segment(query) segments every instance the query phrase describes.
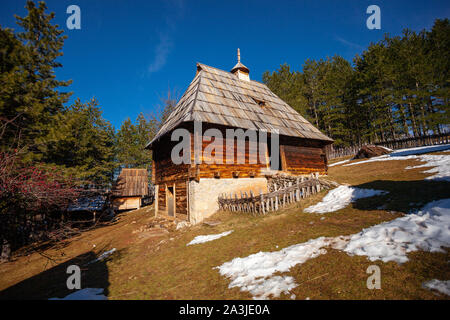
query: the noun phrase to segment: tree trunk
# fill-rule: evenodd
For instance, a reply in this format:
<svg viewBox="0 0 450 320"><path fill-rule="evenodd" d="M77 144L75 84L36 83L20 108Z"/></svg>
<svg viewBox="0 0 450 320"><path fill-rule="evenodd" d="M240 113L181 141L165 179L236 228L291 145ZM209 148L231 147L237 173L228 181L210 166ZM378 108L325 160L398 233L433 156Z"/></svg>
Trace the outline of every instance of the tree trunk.
<svg viewBox="0 0 450 320"><path fill-rule="evenodd" d="M408 126L405 112L404 107L402 104L399 104L400 116L401 114L401 120L403 125L403 129L407 137L409 137L411 136L409 132L409 128Z"/></svg>
<svg viewBox="0 0 450 320"><path fill-rule="evenodd" d="M411 117L411 121L414 137L418 137L419 136L418 134L416 122L414 112L414 110L411 102L408 103L409 107L409 112Z"/></svg>

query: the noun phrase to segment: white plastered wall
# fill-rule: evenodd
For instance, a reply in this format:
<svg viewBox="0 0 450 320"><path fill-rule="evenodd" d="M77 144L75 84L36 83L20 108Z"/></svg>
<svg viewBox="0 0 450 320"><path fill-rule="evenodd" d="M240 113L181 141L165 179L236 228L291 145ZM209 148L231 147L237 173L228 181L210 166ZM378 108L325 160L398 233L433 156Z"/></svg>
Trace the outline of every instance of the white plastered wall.
<svg viewBox="0 0 450 320"><path fill-rule="evenodd" d="M247 192L249 195L251 190L256 196L261 191L266 194L267 190L267 182L266 178L229 178L223 179L205 178L199 180L199 182L192 180L189 183L189 219L192 224L199 223L216 212L219 208L217 198L224 193L228 194L233 193Z"/></svg>

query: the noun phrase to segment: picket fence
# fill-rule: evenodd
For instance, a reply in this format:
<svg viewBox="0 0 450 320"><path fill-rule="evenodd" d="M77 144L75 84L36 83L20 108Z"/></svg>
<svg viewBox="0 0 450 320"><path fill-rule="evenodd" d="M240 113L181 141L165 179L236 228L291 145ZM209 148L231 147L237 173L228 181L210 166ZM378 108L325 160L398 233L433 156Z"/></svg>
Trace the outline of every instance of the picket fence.
<svg viewBox="0 0 450 320"><path fill-rule="evenodd" d="M275 191L263 194L261 190L259 195L254 195L251 190L249 195L246 192L238 194L238 193L223 194L218 198L219 208L225 211L250 213L253 215L264 215L272 211L276 211L290 204L298 201L321 191L322 185L321 181L318 178L318 174L312 174L308 177L298 177L296 183L290 182L283 186L274 184L274 190Z"/></svg>

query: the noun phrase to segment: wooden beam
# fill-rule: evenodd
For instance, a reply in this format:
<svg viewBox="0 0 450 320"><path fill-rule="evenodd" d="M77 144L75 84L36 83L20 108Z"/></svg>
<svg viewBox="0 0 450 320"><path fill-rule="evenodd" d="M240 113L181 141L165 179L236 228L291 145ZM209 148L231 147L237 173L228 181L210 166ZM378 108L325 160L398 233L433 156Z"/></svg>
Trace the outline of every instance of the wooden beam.
<svg viewBox="0 0 450 320"><path fill-rule="evenodd" d="M159 203L158 205L159 199L159 185L155 185L155 197L154 202L155 200L155 207L154 205L155 211L155 217L159 216L158 215L158 209Z"/></svg>
<svg viewBox="0 0 450 320"><path fill-rule="evenodd" d="M173 216L176 217L176 185L177 184L173 183Z"/></svg>
<svg viewBox="0 0 450 320"><path fill-rule="evenodd" d="M168 217L168 207L169 209L168 202L168 194L169 192L167 184L165 184L165 212Z"/></svg>
<svg viewBox="0 0 450 320"><path fill-rule="evenodd" d="M281 162L281 168L279 169L283 170L287 170L288 169L287 166L285 150L285 146L283 145L281 145L280 148L280 154L281 160L282 164Z"/></svg>

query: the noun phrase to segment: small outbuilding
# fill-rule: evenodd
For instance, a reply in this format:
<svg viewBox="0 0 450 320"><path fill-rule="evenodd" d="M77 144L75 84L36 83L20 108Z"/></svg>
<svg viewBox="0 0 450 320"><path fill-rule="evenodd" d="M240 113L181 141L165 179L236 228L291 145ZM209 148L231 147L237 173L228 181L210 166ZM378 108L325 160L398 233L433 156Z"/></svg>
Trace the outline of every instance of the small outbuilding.
<svg viewBox="0 0 450 320"><path fill-rule="evenodd" d="M143 198L149 195L148 180L148 174L146 169L137 169L123 168L112 188L112 203L115 210L137 209L141 207Z"/></svg>
<svg viewBox="0 0 450 320"><path fill-rule="evenodd" d="M104 190L93 189L89 189L81 192L80 196L73 202L68 205L67 210L67 217L70 221L75 222L86 222L90 221L95 222L98 217L107 209L107 196ZM86 218L92 216L92 220Z"/></svg>

